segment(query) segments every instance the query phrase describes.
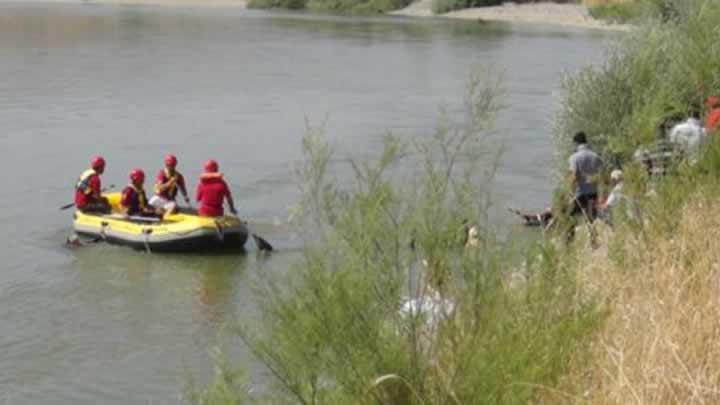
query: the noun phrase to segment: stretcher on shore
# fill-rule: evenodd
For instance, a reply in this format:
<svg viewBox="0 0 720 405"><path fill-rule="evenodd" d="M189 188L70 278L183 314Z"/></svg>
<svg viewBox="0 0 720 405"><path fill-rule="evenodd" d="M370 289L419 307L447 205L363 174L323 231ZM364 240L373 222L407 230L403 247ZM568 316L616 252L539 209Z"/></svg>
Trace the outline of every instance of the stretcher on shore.
<svg viewBox="0 0 720 405"><path fill-rule="evenodd" d="M166 215L162 218L150 217L127 217L121 214L119 209L120 193L105 194L112 208L112 214L85 213L75 210L73 226L77 234L114 244L123 245L150 252L194 252L217 251L243 251L248 237L248 229L245 223L235 216L212 217L202 217L192 210L182 210L175 214Z"/></svg>

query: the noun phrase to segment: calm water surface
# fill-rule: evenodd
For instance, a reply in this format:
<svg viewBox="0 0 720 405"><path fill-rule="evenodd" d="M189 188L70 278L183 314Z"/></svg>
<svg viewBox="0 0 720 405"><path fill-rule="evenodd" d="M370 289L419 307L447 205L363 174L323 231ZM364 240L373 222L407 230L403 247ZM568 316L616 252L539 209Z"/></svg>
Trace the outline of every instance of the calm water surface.
<svg viewBox="0 0 720 405"><path fill-rule="evenodd" d="M537 207L546 203L552 186L551 114L556 110L561 73L599 59L614 34L456 22L384 18L358 19L253 12L234 9L185 9L84 5L0 4L0 171L4 185L0 191L0 257L0 404L175 404L189 372L203 382L209 375L208 349L222 340L222 323L252 313L249 282L255 270L283 274L297 255L300 237L283 225L296 194L290 167L300 158L300 141L306 121L326 124L327 135L341 155L372 155L379 150L382 137L389 129L407 138L431 135L440 105L456 111L472 67L483 64L505 69L506 109L498 123L506 138L502 165L496 180L498 208L507 205ZM281 251L262 261L254 255L213 257L149 255L101 245L70 251L61 246L72 224L70 214L56 208L71 201L73 181L93 154L102 153L109 162L103 183L123 186L129 168L140 166L153 175L167 152L176 152L186 177L195 179L205 158L217 158L234 191L240 210ZM250 356L237 344L229 353L240 362ZM498 223L511 223L516 219L498 215ZM253 366L256 382L265 377Z"/></svg>

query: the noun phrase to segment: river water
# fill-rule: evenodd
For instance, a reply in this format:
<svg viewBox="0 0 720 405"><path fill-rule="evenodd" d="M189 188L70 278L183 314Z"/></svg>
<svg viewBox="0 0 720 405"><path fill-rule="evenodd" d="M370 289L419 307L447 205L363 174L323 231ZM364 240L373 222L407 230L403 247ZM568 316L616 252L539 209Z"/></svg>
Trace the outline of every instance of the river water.
<svg viewBox="0 0 720 405"><path fill-rule="evenodd" d="M371 155L379 150L382 136L389 130L410 138L432 134L441 105L456 110L473 66L491 65L504 70L506 110L500 115L498 127L505 135L505 149L495 185L498 205L541 207L550 197L553 154L551 117L557 106L561 74L602 58L604 48L617 34L454 21L393 18L346 18L214 8L177 8L78 4L0 3L0 172L3 180L0 192L0 332L0 404L175 404L189 374L204 382L210 374L209 350L223 340L222 324L252 311L250 273L260 266L264 272L284 273L296 258L301 238L283 225L296 196L291 167L298 160L305 121L325 124L327 135L340 155ZM102 244L70 251L62 246L71 224L71 213L57 208L72 200L72 185L92 154L102 153L108 161L104 184L124 185L128 169L139 165L152 175L167 152L177 153L184 174L194 181L205 158L219 159L242 213L280 250L271 257L148 255ZM229 348L232 359L253 363L240 345ZM512 223L516 218L497 215L499 223Z"/></svg>

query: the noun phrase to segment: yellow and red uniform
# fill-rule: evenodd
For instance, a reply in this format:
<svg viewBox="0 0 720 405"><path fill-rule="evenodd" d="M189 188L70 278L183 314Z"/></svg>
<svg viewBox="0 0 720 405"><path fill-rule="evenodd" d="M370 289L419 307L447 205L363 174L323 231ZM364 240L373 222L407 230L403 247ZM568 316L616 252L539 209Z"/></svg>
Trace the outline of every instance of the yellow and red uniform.
<svg viewBox="0 0 720 405"><path fill-rule="evenodd" d="M84 171L79 178L75 188L75 204L77 208L81 210L91 204L100 202L101 194L101 188L102 190L100 175L93 169L89 169Z"/></svg>
<svg viewBox="0 0 720 405"><path fill-rule="evenodd" d="M178 193L180 189L186 195L186 190L184 178L180 172L175 171L173 175L170 175L168 169L161 169L156 176L155 191L156 195L170 201L174 201ZM174 183L164 190L161 189L161 186L168 183L172 178L176 179Z"/></svg>
<svg viewBox="0 0 720 405"><path fill-rule="evenodd" d="M147 204L147 199L144 191L142 187L138 187L133 184L130 184L123 189L121 197L120 205L126 209L127 215L133 216L136 215L141 215L146 212Z"/></svg>

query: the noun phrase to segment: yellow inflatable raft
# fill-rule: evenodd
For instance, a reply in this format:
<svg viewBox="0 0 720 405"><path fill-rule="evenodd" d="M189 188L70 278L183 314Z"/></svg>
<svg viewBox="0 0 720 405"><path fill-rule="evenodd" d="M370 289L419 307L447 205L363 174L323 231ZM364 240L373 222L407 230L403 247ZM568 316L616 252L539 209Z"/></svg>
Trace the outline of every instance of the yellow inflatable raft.
<svg viewBox="0 0 720 405"><path fill-rule="evenodd" d="M192 212L182 212L160 218L125 217L119 213L120 193L105 194L113 209L113 213L108 215L84 213L77 210L74 215L74 229L76 233L100 239L115 244L125 245L151 252L192 252L221 250L242 251L248 237L248 230L243 221L236 217L228 216L213 218L201 217Z"/></svg>

